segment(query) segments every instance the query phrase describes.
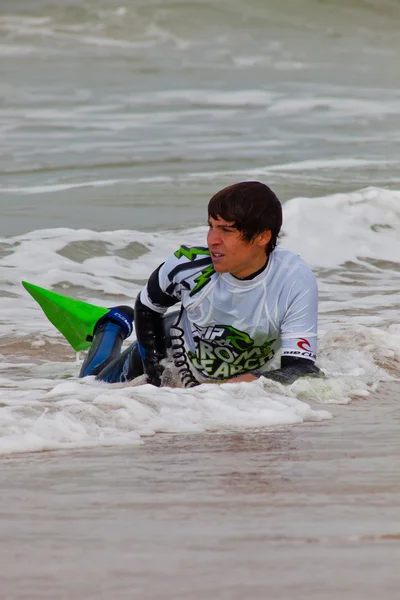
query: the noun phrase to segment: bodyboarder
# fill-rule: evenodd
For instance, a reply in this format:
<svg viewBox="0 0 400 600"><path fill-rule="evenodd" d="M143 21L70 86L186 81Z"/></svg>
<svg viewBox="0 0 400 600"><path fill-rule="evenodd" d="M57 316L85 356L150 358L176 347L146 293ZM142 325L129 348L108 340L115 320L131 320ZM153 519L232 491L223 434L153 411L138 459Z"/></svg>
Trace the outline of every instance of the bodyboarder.
<svg viewBox="0 0 400 600"><path fill-rule="evenodd" d="M95 375L98 379L109 382L128 381L144 373L151 384L161 387L167 356L172 359L179 371L182 384L187 387L220 381L234 382L251 381L261 376L284 383L291 383L301 376L318 376L321 372L315 365L317 341L318 292L315 276L303 260L292 252L276 247L282 224L282 206L276 195L267 185L256 181L248 181L228 186L214 195L209 202L207 246L194 247L182 246L151 274L147 283L136 298L135 307L122 306L111 309L96 325L93 342L82 366L80 376ZM137 340L121 354L122 342L133 330L133 319ZM280 368L271 370L270 362L280 351ZM167 312L172 306L179 303L179 310Z"/></svg>

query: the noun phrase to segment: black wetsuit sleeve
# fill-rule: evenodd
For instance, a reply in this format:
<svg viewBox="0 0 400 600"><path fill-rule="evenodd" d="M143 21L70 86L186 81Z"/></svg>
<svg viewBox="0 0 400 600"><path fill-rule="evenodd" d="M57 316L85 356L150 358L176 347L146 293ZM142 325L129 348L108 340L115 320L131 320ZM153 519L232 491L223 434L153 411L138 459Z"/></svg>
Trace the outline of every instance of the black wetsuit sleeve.
<svg viewBox="0 0 400 600"><path fill-rule="evenodd" d="M148 377L148 382L158 387L161 385L161 378L164 368L159 362L166 357L166 345L162 314L156 312L147 307L141 302L139 293L135 303L135 327L139 350L143 364L144 372Z"/></svg>
<svg viewBox="0 0 400 600"><path fill-rule="evenodd" d="M307 359L283 356L281 359L281 368L263 373L263 377L276 381L283 384L291 384L299 378L304 376L319 377L323 376L323 372L317 367L313 361Z"/></svg>

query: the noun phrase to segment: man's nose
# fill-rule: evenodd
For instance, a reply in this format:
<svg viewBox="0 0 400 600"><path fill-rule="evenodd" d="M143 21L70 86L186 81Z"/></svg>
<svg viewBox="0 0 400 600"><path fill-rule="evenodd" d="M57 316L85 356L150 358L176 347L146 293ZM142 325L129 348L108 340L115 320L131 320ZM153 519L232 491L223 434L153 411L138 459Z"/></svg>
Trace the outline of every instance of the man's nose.
<svg viewBox="0 0 400 600"><path fill-rule="evenodd" d="M208 240L207 238L208 244L209 246L213 245L217 245L221 243L221 241L219 233L217 229L210 229L208 233Z"/></svg>

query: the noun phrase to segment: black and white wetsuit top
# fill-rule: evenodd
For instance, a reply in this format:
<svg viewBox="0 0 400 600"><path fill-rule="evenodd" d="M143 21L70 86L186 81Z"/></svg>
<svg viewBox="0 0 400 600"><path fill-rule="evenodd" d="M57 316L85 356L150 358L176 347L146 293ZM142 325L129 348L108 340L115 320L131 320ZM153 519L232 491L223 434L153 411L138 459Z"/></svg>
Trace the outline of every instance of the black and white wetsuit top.
<svg viewBox="0 0 400 600"><path fill-rule="evenodd" d="M317 334L318 292L315 277L304 261L292 252L277 248L269 255L267 266L252 279L238 279L228 273L215 273L208 247L192 247L182 246L152 274L140 295L141 302L150 309L162 314L175 303L181 302L182 309L174 328L180 332L184 345L185 354L192 371L199 380L210 379L224 380L245 373L260 375L268 370L268 364L280 349L282 356L307 359L314 362L316 358Z"/></svg>

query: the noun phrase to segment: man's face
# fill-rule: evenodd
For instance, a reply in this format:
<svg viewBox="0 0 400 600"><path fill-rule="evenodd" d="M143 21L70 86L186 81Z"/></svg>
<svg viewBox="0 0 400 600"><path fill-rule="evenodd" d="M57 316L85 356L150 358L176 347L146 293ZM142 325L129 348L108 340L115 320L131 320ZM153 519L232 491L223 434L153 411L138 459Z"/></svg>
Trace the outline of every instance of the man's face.
<svg viewBox="0 0 400 600"><path fill-rule="evenodd" d="M224 273L228 272L236 277L241 278L247 277L263 267L266 261L266 247L271 237L271 232L267 231L260 234L250 242L244 240L240 231L234 227L234 223L222 219L218 214L216 219L209 217L209 231L207 237L207 243L210 250L214 268L216 272Z"/></svg>

